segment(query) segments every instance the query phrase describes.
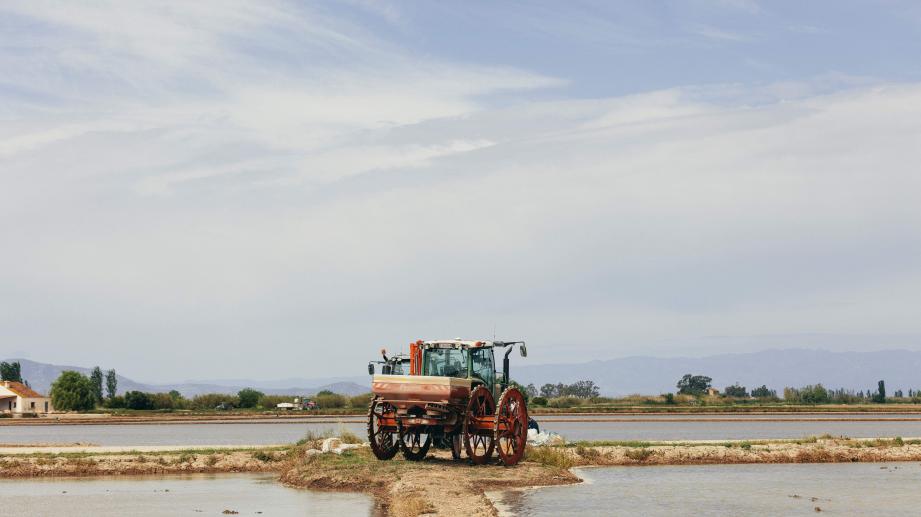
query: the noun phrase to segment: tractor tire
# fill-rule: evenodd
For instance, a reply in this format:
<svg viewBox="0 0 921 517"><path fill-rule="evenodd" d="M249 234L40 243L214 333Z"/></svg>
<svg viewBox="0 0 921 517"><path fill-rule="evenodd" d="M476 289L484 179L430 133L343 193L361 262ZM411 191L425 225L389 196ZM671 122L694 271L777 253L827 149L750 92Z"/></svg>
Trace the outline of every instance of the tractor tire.
<svg viewBox="0 0 921 517"><path fill-rule="evenodd" d="M432 443L432 435L423 427L417 426L407 430L401 424L399 427L399 445L405 459L412 461L421 461L425 458Z"/></svg>
<svg viewBox="0 0 921 517"><path fill-rule="evenodd" d="M393 412L393 407L388 403L383 403L376 399L371 402L369 408L367 429L370 446L375 456L380 460L389 460L393 458L400 448L400 442L396 440L397 436L390 430L381 425L381 420L385 414Z"/></svg>
<svg viewBox="0 0 921 517"><path fill-rule="evenodd" d="M527 443L527 433L529 425L526 403L523 395L517 388L509 387L501 394L497 406L494 429L494 433L497 452L504 466L515 466L523 457Z"/></svg>
<svg viewBox="0 0 921 517"><path fill-rule="evenodd" d="M464 418L463 439L467 455L471 462L478 465L487 463L491 458L495 447L494 432L476 428L474 421L490 418L495 414L495 403L492 393L483 386L477 386L470 394Z"/></svg>

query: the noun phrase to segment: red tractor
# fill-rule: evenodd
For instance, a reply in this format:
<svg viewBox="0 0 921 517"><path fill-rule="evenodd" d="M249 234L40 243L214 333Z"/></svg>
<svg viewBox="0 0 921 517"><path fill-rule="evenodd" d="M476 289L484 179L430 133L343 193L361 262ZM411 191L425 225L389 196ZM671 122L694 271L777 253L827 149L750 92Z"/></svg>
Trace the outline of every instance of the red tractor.
<svg viewBox="0 0 921 517"><path fill-rule="evenodd" d="M525 398L520 390L510 385L509 355L517 344L522 357L526 357L527 351L524 341L466 341L458 340L420 341L410 344L409 371L404 375L382 374L373 375L372 386L373 398L368 413L368 435L372 451L379 460L390 460L401 450L406 459L417 461L424 459L433 442L450 447L454 459L460 459L463 449L473 464L485 464L496 451L504 466L512 466L519 462L525 452L529 422ZM496 372L494 352L496 348L505 349L502 372ZM368 371L374 374L372 362Z"/></svg>

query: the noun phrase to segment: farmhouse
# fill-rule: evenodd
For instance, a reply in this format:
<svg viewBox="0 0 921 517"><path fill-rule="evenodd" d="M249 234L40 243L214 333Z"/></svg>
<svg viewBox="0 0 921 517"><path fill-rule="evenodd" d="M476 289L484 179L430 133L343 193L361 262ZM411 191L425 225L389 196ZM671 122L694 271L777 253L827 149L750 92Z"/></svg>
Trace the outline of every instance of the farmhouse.
<svg viewBox="0 0 921 517"><path fill-rule="evenodd" d="M53 411L50 399L42 395L21 383L10 381L0 381L0 413L24 414L25 413L48 413Z"/></svg>

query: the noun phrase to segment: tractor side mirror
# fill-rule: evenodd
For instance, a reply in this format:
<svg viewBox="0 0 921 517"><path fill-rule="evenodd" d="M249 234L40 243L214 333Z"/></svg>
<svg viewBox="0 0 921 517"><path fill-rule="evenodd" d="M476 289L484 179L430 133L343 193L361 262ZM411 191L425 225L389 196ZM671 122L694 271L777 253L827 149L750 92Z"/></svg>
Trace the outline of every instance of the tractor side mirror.
<svg viewBox="0 0 921 517"><path fill-rule="evenodd" d="M373 363L369 363L368 366L368 371L369 375L374 375L375 373L375 368Z"/></svg>
<svg viewBox="0 0 921 517"><path fill-rule="evenodd" d="M525 344L523 343L521 343L519 347L520 355L523 357L527 357L527 349Z"/></svg>

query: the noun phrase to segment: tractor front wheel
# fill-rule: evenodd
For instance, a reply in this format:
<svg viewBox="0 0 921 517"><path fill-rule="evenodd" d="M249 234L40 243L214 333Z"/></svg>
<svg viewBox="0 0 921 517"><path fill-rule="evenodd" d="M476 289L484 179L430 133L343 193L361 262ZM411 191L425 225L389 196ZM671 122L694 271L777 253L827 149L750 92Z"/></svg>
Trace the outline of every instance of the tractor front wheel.
<svg viewBox="0 0 921 517"><path fill-rule="evenodd" d="M493 429L485 424L490 423L495 413L495 403L492 393L483 386L477 386L471 393L468 402L464 420L463 435L466 452L472 463L477 464L485 464L492 456L495 445Z"/></svg>
<svg viewBox="0 0 921 517"><path fill-rule="evenodd" d="M416 426L406 429L401 425L399 427L399 440L404 458L411 461L420 461L424 459L432 443L432 436L424 426Z"/></svg>
<svg viewBox="0 0 921 517"><path fill-rule="evenodd" d="M388 460L394 458L400 447L397 435L392 427L385 424L384 422L392 418L395 414L395 409L391 404L374 399L371 403L369 408L368 423L367 427L368 437L372 451L379 460Z"/></svg>
<svg viewBox="0 0 921 517"><path fill-rule="evenodd" d="M526 404L523 394L516 388L510 387L505 390L500 397L497 408L494 429L495 436L498 453L504 465L511 466L516 464L522 459L527 442L527 434L529 422Z"/></svg>

